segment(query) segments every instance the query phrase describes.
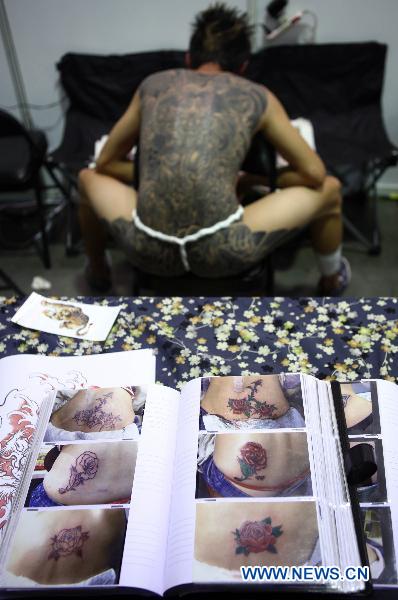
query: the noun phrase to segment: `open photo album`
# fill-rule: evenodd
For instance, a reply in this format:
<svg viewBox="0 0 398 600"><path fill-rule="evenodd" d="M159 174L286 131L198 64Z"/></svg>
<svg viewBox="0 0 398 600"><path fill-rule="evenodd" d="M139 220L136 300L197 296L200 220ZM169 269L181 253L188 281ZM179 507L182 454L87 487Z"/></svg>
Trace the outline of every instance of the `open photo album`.
<svg viewBox="0 0 398 600"><path fill-rule="evenodd" d="M96 588L104 593L129 588L159 595L240 586L248 592L260 585L273 591L313 589L322 592L361 592L373 585L397 586L398 518L398 482L396 433L398 422L398 386L378 379L337 385L302 374L203 377L189 382L179 391L155 384L155 356L147 350L79 357L14 356L0 360L0 476L0 586L11 594L40 590Z"/></svg>

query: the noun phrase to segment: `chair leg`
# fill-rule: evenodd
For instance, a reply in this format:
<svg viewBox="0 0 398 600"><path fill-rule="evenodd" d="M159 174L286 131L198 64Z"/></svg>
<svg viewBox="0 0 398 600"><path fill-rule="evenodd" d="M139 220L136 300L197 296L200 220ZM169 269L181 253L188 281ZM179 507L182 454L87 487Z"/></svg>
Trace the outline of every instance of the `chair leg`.
<svg viewBox="0 0 398 600"><path fill-rule="evenodd" d="M132 271L133 276L132 283L132 290L131 292L133 297L139 297L140 295L141 289L140 282L140 278L139 274L136 269L133 268Z"/></svg>
<svg viewBox="0 0 398 600"><path fill-rule="evenodd" d="M371 205L372 221L372 243L368 254L375 255L379 255L381 251L381 237L379 225L378 214L378 204L377 206L378 199L377 195L376 184L374 184L371 191L369 195Z"/></svg>
<svg viewBox="0 0 398 600"><path fill-rule="evenodd" d="M40 224L41 244L42 258L44 265L47 269L51 269L51 262L49 249L48 236L46 228L46 221L44 212L44 208L42 196L42 191L43 187L39 177L34 188L38 210Z"/></svg>
<svg viewBox="0 0 398 600"><path fill-rule="evenodd" d="M65 250L67 256L73 256L79 254L79 249L73 243L73 211L72 190L77 188L77 182L67 172L62 166L53 162L49 157L45 164L46 169L51 178L62 194L66 203L66 229ZM56 172L55 172L57 168L66 183L66 184L62 181Z"/></svg>
<svg viewBox="0 0 398 600"><path fill-rule="evenodd" d="M2 285L0 286L0 290L11 289L15 290L16 293L21 296L24 296L25 294L13 280L1 269L0 270L0 278L4 281L6 285Z"/></svg>
<svg viewBox="0 0 398 600"><path fill-rule="evenodd" d="M266 284L265 291L268 297L269 296L273 296L274 294L274 276L275 272L274 265L274 257L272 252L268 257L267 259L266 268Z"/></svg>

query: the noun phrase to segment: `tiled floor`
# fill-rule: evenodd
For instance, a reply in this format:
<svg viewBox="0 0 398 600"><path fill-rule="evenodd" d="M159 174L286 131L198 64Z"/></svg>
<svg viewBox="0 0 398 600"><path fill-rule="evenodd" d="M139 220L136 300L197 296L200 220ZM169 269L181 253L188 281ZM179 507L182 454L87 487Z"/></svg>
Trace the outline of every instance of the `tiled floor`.
<svg viewBox="0 0 398 600"><path fill-rule="evenodd" d="M378 256L370 256L358 242L346 241L344 253L350 261L353 272L352 282L346 292L345 296L398 296L398 202L390 200L379 200L380 223L382 234L382 253ZM83 277L84 263L84 255L66 257L63 243L51 243L51 252L53 267L49 270L45 270L37 253L33 248L22 251L10 251L0 250L0 265L17 283L25 293L30 293L33 277L38 275L51 282L52 288L44 294L69 296L84 295L93 295ZM279 296L298 296L315 295L318 273L311 249L305 246L298 253L294 263L289 270L276 272L275 287L275 294ZM111 249L114 273L113 295L131 295L132 285L132 271L119 251ZM0 293L10 296L14 293L10 290Z"/></svg>

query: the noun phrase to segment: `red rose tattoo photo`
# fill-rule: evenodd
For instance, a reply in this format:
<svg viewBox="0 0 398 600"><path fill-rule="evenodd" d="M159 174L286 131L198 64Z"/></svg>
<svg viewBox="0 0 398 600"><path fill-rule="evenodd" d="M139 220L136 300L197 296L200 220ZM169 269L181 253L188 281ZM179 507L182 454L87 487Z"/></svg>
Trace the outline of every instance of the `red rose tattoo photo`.
<svg viewBox="0 0 398 600"><path fill-rule="evenodd" d="M247 442L240 450L240 457L236 457L241 470L242 477L234 477L234 481L243 482L250 478L254 475L256 480L265 480L265 475L259 475L258 472L264 470L267 466L267 455L266 451L261 444L254 442Z"/></svg>
<svg viewBox="0 0 398 600"><path fill-rule="evenodd" d="M82 526L68 529L63 529L51 539L51 550L48 556L48 559L53 559L56 561L60 558L69 556L73 554L77 555L78 557L82 557L82 552L84 543L89 537L89 532L82 532Z"/></svg>
<svg viewBox="0 0 398 600"><path fill-rule="evenodd" d="M246 416L247 418L268 419L272 419L276 410L276 406L272 404L269 404L265 401L261 401L257 400L256 396L258 389L262 384L262 380L257 380L245 388L248 392L242 391L245 395L243 398L229 398L228 403L228 407L232 410L233 414Z"/></svg>
<svg viewBox="0 0 398 600"><path fill-rule="evenodd" d="M235 554L242 554L247 556L251 553L258 553L266 551L275 554L277 553L276 543L278 538L283 534L282 525L273 527L271 518L268 517L261 521L247 521L242 525L240 529L236 529L233 533L237 546L235 550Z"/></svg>

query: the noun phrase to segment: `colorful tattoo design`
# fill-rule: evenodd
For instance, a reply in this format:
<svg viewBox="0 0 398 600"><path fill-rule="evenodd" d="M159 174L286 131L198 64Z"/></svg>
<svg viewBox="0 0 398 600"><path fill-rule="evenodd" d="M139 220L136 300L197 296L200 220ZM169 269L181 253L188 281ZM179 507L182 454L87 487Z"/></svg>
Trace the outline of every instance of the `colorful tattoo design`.
<svg viewBox="0 0 398 600"><path fill-rule="evenodd" d="M271 518L268 517L261 521L247 521L242 525L240 529L236 529L233 533L237 546L235 550L235 554L243 554L247 557L251 552L256 553L266 551L277 554L276 541L283 533L281 524L273 528Z"/></svg>
<svg viewBox="0 0 398 600"><path fill-rule="evenodd" d="M51 539L51 550L48 556L48 559L53 559L56 561L60 558L75 554L79 557L82 557L82 553L83 545L89 537L89 532L82 532L82 526L69 529L63 529Z"/></svg>
<svg viewBox="0 0 398 600"><path fill-rule="evenodd" d="M242 398L230 398L228 401L228 407L232 410L233 414L245 415L247 418L270 419L274 417L274 413L276 410L276 406L272 404L269 404L265 401L258 401L255 396L259 387L263 385L261 380L257 380L245 387L249 390L246 397Z"/></svg>
<svg viewBox="0 0 398 600"><path fill-rule="evenodd" d="M73 418L77 425L84 425L90 429L99 427L99 431L106 430L112 430L116 428L116 423L122 420L119 416L104 411L102 407L106 404L107 400L113 396L113 392L109 392L102 397L97 399L93 408L89 409L84 409L76 413Z"/></svg>
<svg viewBox="0 0 398 600"><path fill-rule="evenodd" d="M66 487L57 489L61 495L70 491L75 491L77 487L84 484L85 481L95 478L98 470L99 462L97 455L93 452L89 451L85 451L76 458L75 465L72 465L70 469L70 474L69 481Z"/></svg>
<svg viewBox="0 0 398 600"><path fill-rule="evenodd" d="M237 457L241 471L243 477L234 477L234 481L242 482L250 478L254 475L256 480L265 480L265 475L258 475L258 471L264 470L267 466L267 454L265 449L259 443L253 442L247 442L240 450L240 457Z"/></svg>

